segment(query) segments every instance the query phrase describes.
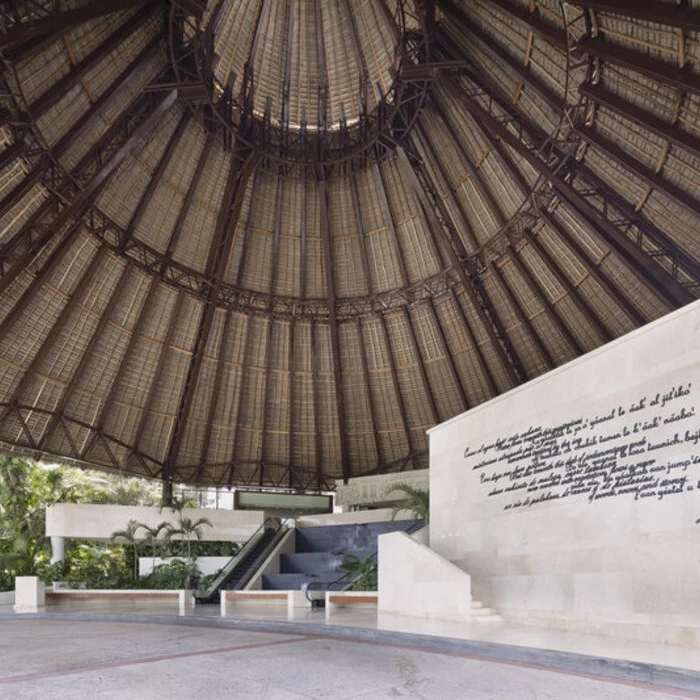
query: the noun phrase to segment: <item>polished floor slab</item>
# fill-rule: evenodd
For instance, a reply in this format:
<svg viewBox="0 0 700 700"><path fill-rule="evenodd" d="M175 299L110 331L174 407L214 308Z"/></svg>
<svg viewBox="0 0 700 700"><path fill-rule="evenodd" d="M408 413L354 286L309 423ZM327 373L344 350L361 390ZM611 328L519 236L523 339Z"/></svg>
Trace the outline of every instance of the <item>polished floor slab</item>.
<svg viewBox="0 0 700 700"><path fill-rule="evenodd" d="M21 700L32 698L146 698L239 697L284 700L337 698L341 700L404 697L483 700L495 698L588 698L592 700L657 700L700 696L691 690L662 688L655 684L599 678L588 674L554 671L529 665L474 658L463 654L421 650L382 642L335 639L313 634L262 632L232 627L214 628L200 624L169 624L158 617L148 622L119 622L113 619L69 620L53 615L39 618L17 617L0 620L0 697Z"/></svg>
<svg viewBox="0 0 700 700"><path fill-rule="evenodd" d="M496 622L459 623L377 613L374 608L339 608L329 618L322 609L295 608L290 616L285 605L248 602L231 606L230 616L221 619L218 606L200 606L183 617L171 601L98 600L66 600L38 615L13 615L10 607L0 607L0 651L7 662L0 667L0 697L87 697L79 692L94 674L111 681L96 688L99 697L124 697L123 680L129 684L129 697L157 697L168 688L169 697L191 697L188 691L180 694L165 681L152 684L164 667L177 675L196 660L192 673L205 674L210 698L230 694L230 688L218 669L220 664L246 664L245 679L234 689L247 688L248 697L287 698L379 698L406 695L430 698L558 698L562 697L601 698L700 697L700 654L698 650ZM331 679L347 673L341 659L356 666L356 673L364 677L354 684L349 677L343 681L352 691L336 686L312 687L298 679L314 673ZM268 682L271 664L288 679ZM194 689L206 679L189 678L188 682ZM57 694L43 696L50 681ZM366 658L358 647L373 647ZM374 685L366 686L364 676L374 677ZM470 689L468 695L459 690L460 682ZM256 678L252 670L269 675Z"/></svg>

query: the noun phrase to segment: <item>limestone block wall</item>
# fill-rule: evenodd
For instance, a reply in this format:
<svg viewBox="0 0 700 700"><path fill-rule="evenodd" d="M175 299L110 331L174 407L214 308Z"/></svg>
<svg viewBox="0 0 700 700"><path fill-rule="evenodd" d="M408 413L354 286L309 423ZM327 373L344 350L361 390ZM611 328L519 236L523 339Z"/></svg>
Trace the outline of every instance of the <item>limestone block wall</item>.
<svg viewBox="0 0 700 700"><path fill-rule="evenodd" d="M395 532L379 536L378 565L378 611L438 619L466 621L470 619L471 601L470 578L466 573L405 533Z"/></svg>
<svg viewBox="0 0 700 700"><path fill-rule="evenodd" d="M179 515L166 508L130 506L57 503L46 508L46 535L50 537L65 537L81 539L97 539L108 540L115 531L125 529L130 519L153 527L163 521L167 521L177 528ZM245 542L264 523L265 515L264 511L242 511L203 509L192 509L185 510L184 516L195 521L202 517L208 518L214 527L204 527L203 539L209 541L228 541Z"/></svg>
<svg viewBox="0 0 700 700"><path fill-rule="evenodd" d="M416 470L398 473L351 478L346 485L342 480L336 480L335 505L345 511L349 510L354 507L379 507L394 503L406 497L400 492L389 494L390 489L397 483L406 483L416 488L427 489L429 481L428 470Z"/></svg>
<svg viewBox="0 0 700 700"><path fill-rule="evenodd" d="M471 574L473 595L515 620L700 646L700 303L693 304L430 430L431 547Z"/></svg>

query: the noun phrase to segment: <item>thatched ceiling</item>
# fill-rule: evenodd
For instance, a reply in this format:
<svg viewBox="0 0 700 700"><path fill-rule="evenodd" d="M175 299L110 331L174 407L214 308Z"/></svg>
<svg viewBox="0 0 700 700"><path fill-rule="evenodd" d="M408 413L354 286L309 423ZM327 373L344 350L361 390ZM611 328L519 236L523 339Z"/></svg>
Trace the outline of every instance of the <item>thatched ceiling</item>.
<svg viewBox="0 0 700 700"><path fill-rule="evenodd" d="M550 0L179 0L19 0L0 4L0 81L0 444L9 449L191 483L321 489L337 478L422 467L427 463L426 429L680 307L700 296L700 2L614 0L568 4Z"/></svg>

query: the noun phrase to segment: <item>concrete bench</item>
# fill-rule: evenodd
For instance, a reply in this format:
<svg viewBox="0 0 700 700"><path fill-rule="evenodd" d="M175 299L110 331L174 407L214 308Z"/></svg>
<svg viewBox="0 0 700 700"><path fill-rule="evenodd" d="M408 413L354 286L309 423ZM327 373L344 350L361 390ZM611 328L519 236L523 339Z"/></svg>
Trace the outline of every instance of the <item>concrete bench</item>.
<svg viewBox="0 0 700 700"><path fill-rule="evenodd" d="M325 591L325 610L327 619L336 609L343 607L357 606L365 608L370 607L376 608L378 601L378 596L377 592L369 591Z"/></svg>
<svg viewBox="0 0 700 700"><path fill-rule="evenodd" d="M245 590L241 591L221 590L220 595L221 617L231 613L233 605L249 603L266 604L275 604L286 605L289 615L296 608L305 608L311 605L307 599L304 591L298 590Z"/></svg>
<svg viewBox="0 0 700 700"><path fill-rule="evenodd" d="M145 601L152 600L177 601L179 613L183 615L194 609L194 596L190 590L149 590L129 589L123 590L101 589L93 589L81 590L60 588L62 589L45 591L47 600L55 603L65 600L122 600Z"/></svg>

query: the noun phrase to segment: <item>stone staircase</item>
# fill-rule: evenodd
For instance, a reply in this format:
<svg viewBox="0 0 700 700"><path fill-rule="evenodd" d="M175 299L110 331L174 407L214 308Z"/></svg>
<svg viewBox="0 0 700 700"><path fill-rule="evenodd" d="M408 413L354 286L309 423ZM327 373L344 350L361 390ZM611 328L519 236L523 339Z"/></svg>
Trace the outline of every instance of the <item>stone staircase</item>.
<svg viewBox="0 0 700 700"><path fill-rule="evenodd" d="M503 619L494 608L485 607L480 601L472 600L470 613L471 615L471 621L476 622L492 623L495 622L502 622Z"/></svg>

